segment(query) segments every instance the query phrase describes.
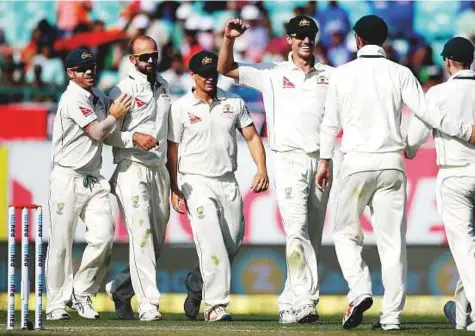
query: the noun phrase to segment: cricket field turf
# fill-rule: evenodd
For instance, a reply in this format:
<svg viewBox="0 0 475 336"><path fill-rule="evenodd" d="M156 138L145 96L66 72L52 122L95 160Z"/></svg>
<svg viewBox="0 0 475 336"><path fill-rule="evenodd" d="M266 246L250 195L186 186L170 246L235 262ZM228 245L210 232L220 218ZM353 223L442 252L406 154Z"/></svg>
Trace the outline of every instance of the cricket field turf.
<svg viewBox="0 0 475 336"><path fill-rule="evenodd" d="M0 311L0 335L20 334L65 335L73 336L86 335L111 336L126 335L132 336L139 335L171 335L175 336L188 335L204 336L209 335L320 335L380 335L389 333L378 330L371 330L372 321L377 317L373 315L365 316L364 323L357 328L350 330L343 330L341 326L341 315L323 315L318 323L310 324L280 325L277 320L277 316L269 315L233 315L233 322L226 322L206 323L202 319L195 321L186 320L185 315L166 313L162 321L148 322L141 322L137 320L129 321L117 321L115 314L110 312L102 313L100 320L86 320L79 317L76 312L71 312L71 320L59 321L45 321L46 331L22 331L17 328L13 331L6 331L6 311ZM405 315L401 332L389 332L390 335L446 335L467 334L463 331L455 331L443 315ZM19 324L20 316L18 311L16 318L17 325ZM33 318L34 314L30 311L30 317Z"/></svg>

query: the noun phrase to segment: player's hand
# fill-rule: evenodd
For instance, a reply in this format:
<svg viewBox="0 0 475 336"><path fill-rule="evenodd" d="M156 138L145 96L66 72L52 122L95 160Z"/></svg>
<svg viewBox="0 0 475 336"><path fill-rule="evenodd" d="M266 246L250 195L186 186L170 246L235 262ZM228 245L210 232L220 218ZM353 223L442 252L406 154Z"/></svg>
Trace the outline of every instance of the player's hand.
<svg viewBox="0 0 475 336"><path fill-rule="evenodd" d="M320 191L325 192L327 187L330 185L331 181L331 173L330 160L327 160L323 159L321 160L320 161L320 166L318 172L316 173L315 182L317 187Z"/></svg>
<svg viewBox="0 0 475 336"><path fill-rule="evenodd" d="M186 210L186 206L183 194L180 190L176 189L177 190L172 190L171 201L173 209L177 212L181 214L184 214Z"/></svg>
<svg viewBox="0 0 475 336"><path fill-rule="evenodd" d="M472 125L472 131L469 141L470 142L468 143L475 144L475 125Z"/></svg>
<svg viewBox="0 0 475 336"><path fill-rule="evenodd" d="M135 145L146 151L148 151L158 146L158 142L153 136L146 134L138 132L137 132L133 134L133 141Z"/></svg>
<svg viewBox="0 0 475 336"><path fill-rule="evenodd" d="M263 171L265 172L257 172L254 177L250 188L253 192L258 193L262 192L267 190L269 185L269 181L268 177L267 172Z"/></svg>
<svg viewBox="0 0 475 336"><path fill-rule="evenodd" d="M224 29L224 37L231 39L234 39L242 35L249 27L249 25L245 24L243 20L235 18L227 22Z"/></svg>
<svg viewBox="0 0 475 336"><path fill-rule="evenodd" d="M132 100L133 102L132 96L124 93L121 93L121 94L112 104L109 110L110 113L114 118L119 119L125 116L129 111L132 105Z"/></svg>

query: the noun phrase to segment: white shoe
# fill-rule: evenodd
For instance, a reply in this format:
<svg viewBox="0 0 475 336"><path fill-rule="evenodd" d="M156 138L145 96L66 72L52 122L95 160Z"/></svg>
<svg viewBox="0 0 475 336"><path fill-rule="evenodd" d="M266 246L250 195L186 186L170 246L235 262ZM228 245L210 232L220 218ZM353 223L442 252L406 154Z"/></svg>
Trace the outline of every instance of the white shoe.
<svg viewBox="0 0 475 336"><path fill-rule="evenodd" d="M294 309L288 309L284 310L281 310L279 313L279 323L284 324L298 323L297 322L297 318L293 310Z"/></svg>
<svg viewBox="0 0 475 336"><path fill-rule="evenodd" d="M204 314L205 320L206 321L212 322L219 321L231 321L231 316L226 310L224 306L219 305L213 307Z"/></svg>
<svg viewBox="0 0 475 336"><path fill-rule="evenodd" d="M400 325L398 324L382 324L382 330L388 331L399 330L400 330Z"/></svg>
<svg viewBox="0 0 475 336"><path fill-rule="evenodd" d="M347 309L344 317L342 323L344 329L350 329L354 328L358 326L362 323L363 319L363 315L365 311L372 307L373 301L372 296L365 294L359 296L350 303Z"/></svg>
<svg viewBox="0 0 475 336"><path fill-rule="evenodd" d="M140 314L140 321L153 321L162 320L162 316L161 313L156 310L150 310Z"/></svg>
<svg viewBox="0 0 475 336"><path fill-rule="evenodd" d="M72 299L72 301L69 307L77 311L80 316L87 319L97 319L99 318L99 314L94 308L92 305L92 302L89 296L80 296L73 294Z"/></svg>
<svg viewBox="0 0 475 336"><path fill-rule="evenodd" d="M471 323L471 324L467 326L466 330L469 331L475 331L475 322Z"/></svg>
<svg viewBox="0 0 475 336"><path fill-rule="evenodd" d="M53 321L56 320L61 320L70 319L70 316L65 309L61 308L57 309L56 309L46 314L46 319L49 320Z"/></svg>
<svg viewBox="0 0 475 336"><path fill-rule="evenodd" d="M317 321L318 321L319 317L314 304L306 304L301 306L294 310L294 313L296 317L296 320L300 323L313 323Z"/></svg>

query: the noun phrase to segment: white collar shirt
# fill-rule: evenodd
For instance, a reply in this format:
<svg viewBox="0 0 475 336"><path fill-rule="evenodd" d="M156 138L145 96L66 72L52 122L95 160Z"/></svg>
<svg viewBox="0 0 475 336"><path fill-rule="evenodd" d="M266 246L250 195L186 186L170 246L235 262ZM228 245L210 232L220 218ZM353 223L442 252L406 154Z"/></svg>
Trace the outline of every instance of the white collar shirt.
<svg viewBox="0 0 475 336"><path fill-rule="evenodd" d="M242 98L237 95L218 89L216 99L210 104L197 99L192 91L172 104L171 112L169 118L169 127L168 140L179 144L178 151L178 172L185 174L192 174L210 177L220 177L233 172L237 169L237 130L250 126L252 122L249 112Z"/></svg>
<svg viewBox="0 0 475 336"><path fill-rule="evenodd" d="M93 139L85 133L84 128L90 123L95 120L104 120L108 113L109 100L101 91L94 88L91 92L84 89L74 82L70 81L58 104L58 109L54 120L53 127L52 141L53 145L53 163L59 166L75 170L79 173L90 174L98 174L100 170L102 162L102 142Z"/></svg>
<svg viewBox="0 0 475 336"><path fill-rule="evenodd" d="M279 152L296 150L311 153L318 152L320 145L320 127L324 111L324 105L326 98L329 81L333 71L333 67L317 63L307 74L295 64L290 53L287 61L272 63L249 64L239 63L239 84L255 88L262 93L266 115L266 119L271 149Z"/></svg>
<svg viewBox="0 0 475 336"><path fill-rule="evenodd" d="M149 166L160 166L165 164L167 159L167 145L168 117L171 104L169 93L168 82L157 74L156 82L152 85L148 80L146 76L134 68L130 71L129 76L120 81L118 85L111 90L109 96L113 101L122 93L130 94L133 98L132 109L123 119L118 121L116 128L123 132L141 132L155 137L158 142L158 146L150 151L146 151L137 146L130 148L125 148L113 147L114 163L118 163L124 160L128 160L140 163Z"/></svg>

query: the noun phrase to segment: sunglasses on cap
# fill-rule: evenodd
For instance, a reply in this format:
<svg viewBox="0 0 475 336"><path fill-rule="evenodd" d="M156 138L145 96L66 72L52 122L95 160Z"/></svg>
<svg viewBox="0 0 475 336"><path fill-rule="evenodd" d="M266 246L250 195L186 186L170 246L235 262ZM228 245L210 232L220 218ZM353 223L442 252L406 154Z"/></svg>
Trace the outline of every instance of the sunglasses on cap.
<svg viewBox="0 0 475 336"><path fill-rule="evenodd" d="M94 63L90 63L81 66L70 68L75 72L80 73L84 73L88 71L88 70L95 71L96 69L96 64Z"/></svg>
<svg viewBox="0 0 475 336"><path fill-rule="evenodd" d="M145 53L137 54L132 54L132 56L136 57L139 61L144 62L146 62L151 58L156 61L159 57L159 53L158 51L154 51L154 52Z"/></svg>
<svg viewBox="0 0 475 336"><path fill-rule="evenodd" d="M290 36L296 39L300 40L304 40L308 37L309 40L315 40L316 36L316 33L306 32L308 33L294 33L290 34Z"/></svg>

